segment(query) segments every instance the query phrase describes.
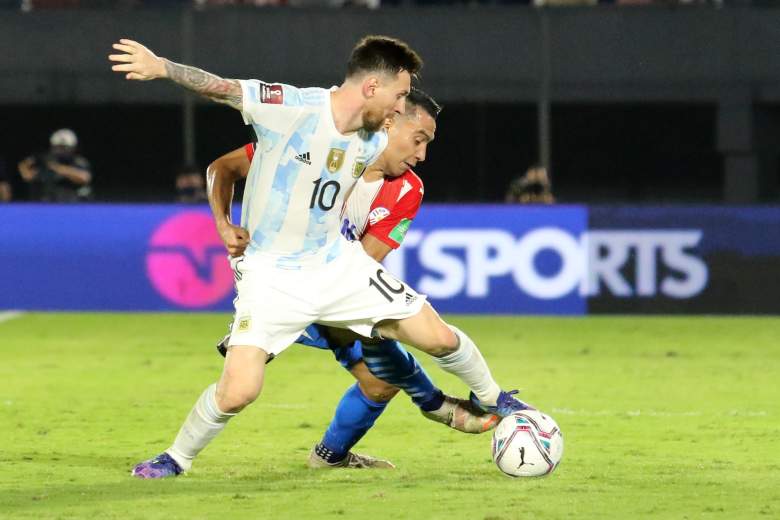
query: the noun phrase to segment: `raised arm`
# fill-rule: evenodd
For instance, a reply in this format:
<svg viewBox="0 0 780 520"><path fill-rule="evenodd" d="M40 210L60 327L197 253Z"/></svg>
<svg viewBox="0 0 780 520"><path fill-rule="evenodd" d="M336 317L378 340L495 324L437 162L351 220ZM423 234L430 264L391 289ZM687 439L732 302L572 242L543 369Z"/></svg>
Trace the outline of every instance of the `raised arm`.
<svg viewBox="0 0 780 520"><path fill-rule="evenodd" d="M118 64L112 65L112 70L118 72L125 72L126 79L145 81L161 78L166 78L188 90L195 92L216 102L226 104L238 110L242 110L242 91L238 80L232 79L225 79L197 68L173 62L167 59L157 56L149 49L140 43L127 39L120 39L118 43L114 43L111 47L123 53L109 55L109 60Z"/></svg>

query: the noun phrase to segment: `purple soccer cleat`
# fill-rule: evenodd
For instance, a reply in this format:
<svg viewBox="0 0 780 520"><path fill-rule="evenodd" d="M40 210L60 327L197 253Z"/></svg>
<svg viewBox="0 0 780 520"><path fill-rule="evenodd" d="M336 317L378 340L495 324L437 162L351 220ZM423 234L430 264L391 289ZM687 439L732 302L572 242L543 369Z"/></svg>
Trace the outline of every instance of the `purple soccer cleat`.
<svg viewBox="0 0 780 520"><path fill-rule="evenodd" d="M152 459L140 463L134 467L131 474L137 478L146 479L155 479L179 476L183 471L179 464L167 453L163 453Z"/></svg>
<svg viewBox="0 0 780 520"><path fill-rule="evenodd" d="M487 413L491 413L499 416L503 418L515 412L526 410L534 410L535 408L513 397L513 395L517 394L519 390L514 390L507 392L501 390L495 406L483 405L472 391L470 397L471 402L478 408Z"/></svg>

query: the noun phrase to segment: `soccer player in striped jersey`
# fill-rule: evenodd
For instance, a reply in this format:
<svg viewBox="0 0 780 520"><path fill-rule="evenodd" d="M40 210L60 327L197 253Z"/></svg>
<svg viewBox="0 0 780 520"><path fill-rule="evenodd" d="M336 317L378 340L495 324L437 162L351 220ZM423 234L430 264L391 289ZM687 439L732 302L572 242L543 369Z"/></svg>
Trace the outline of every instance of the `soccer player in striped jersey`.
<svg viewBox="0 0 780 520"><path fill-rule="evenodd" d="M321 442L313 449L308 462L311 467L387 468L394 466L387 461L349 451L369 429L400 389L404 390L427 418L466 433L482 433L492 428L497 422L496 415L479 412L468 402L446 395L436 387L414 357L395 340L374 341L349 337L340 329L327 329L320 325L311 325L296 342L308 346L331 350L340 364L355 377L357 383L348 389L340 401L330 425ZM382 155L358 180L342 211L342 232L348 240L361 242L369 255L381 262L389 252L399 247L422 202L424 190L422 181L411 169L425 160L428 145L434 138L440 106L430 96L413 87L407 99L405 113L389 121L388 144ZM255 152L254 142L218 158L209 166L208 179L219 176L236 181L246 177ZM229 334L217 346L220 353L226 356Z"/></svg>
<svg viewBox="0 0 780 520"><path fill-rule="evenodd" d="M421 294L386 272L357 242L348 242L340 233L340 211L345 197L368 166L377 159L386 146L386 134L380 130L388 116L403 113L413 74L423 66L420 57L401 40L370 35L359 42L351 53L344 82L334 89L304 88L255 80L225 79L199 69L161 58L136 41L122 39L112 47L122 53L108 56L114 71L123 72L128 80L165 79L241 111L245 122L254 128L261 153L251 163L243 201L241 227L231 223L232 184L216 186L210 191L210 202L217 228L229 250L241 241L249 241L243 256L232 259L236 280L235 318L231 332L229 349L219 382L204 389L169 450L144 466L150 471L137 473L139 477L168 477L189 469L195 456L226 426L227 422L259 396L263 383L266 361L289 347L312 322L350 330L362 336L396 339L430 354L441 368L459 377L472 390L472 402L485 411L504 416L528 407L498 386L477 346L464 332L444 322Z"/></svg>

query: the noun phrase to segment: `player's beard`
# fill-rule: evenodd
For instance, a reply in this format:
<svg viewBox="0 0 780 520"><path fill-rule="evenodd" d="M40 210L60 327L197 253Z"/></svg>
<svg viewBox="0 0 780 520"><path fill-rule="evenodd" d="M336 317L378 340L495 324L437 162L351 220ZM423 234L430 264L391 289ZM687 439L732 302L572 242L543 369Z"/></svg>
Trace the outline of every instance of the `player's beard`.
<svg viewBox="0 0 780 520"><path fill-rule="evenodd" d="M367 109L363 114L363 129L369 132L376 132L380 130L384 125L385 121L384 113L382 111L370 109Z"/></svg>

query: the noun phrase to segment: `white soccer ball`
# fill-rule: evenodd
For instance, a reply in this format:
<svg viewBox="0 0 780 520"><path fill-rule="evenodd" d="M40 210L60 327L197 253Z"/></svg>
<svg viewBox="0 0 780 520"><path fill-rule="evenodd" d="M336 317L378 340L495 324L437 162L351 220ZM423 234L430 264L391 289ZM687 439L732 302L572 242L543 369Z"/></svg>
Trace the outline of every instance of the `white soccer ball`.
<svg viewBox="0 0 780 520"><path fill-rule="evenodd" d="M530 477L543 476L550 473L558 466L563 454L563 437L557 424L551 417L536 410L524 410L505 417L494 430L492 446L492 454L494 462L503 473L513 477Z"/></svg>

